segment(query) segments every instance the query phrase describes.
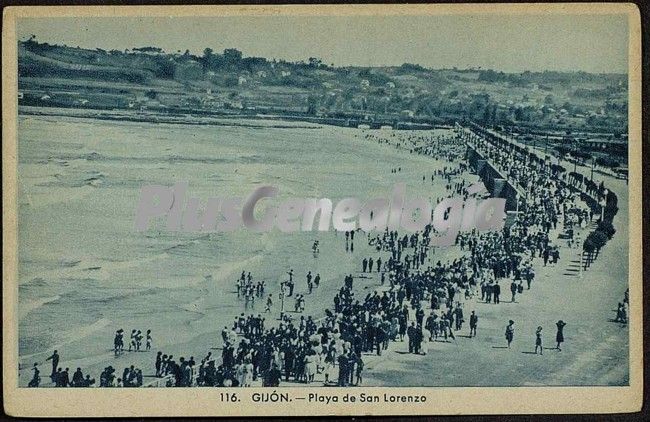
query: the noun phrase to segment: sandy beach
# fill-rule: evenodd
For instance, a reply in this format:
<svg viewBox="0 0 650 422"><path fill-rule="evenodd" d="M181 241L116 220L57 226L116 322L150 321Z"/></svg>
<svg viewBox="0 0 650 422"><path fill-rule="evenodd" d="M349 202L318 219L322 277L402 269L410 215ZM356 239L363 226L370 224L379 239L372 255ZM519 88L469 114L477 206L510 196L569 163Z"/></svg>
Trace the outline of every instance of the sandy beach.
<svg viewBox="0 0 650 422"><path fill-rule="evenodd" d="M149 183L168 184L187 179L192 194L197 197L246 196L259 184L278 185L281 197L371 198L388 195L395 182L407 183L407 194L432 199L445 196L444 180L421 180L448 162L414 154L391 145L372 143L362 136L369 131L322 126L270 127L262 131L246 124L211 127L191 125L93 120L70 117L29 115L20 118L19 162L20 170L20 327L21 385L28 383L32 362L41 362L56 348L62 357L61 367L80 368L96 377L107 364L120 370L132 364L143 369L145 383L154 384L153 363L156 351L199 360L209 352L220 355L220 331L241 313L262 313L265 305L261 299L249 310L237 296L234 282L243 270L266 282L266 293L276 294L290 267L295 271L296 293L307 293L305 273L322 274L321 286L307 297L305 315L321 318L347 273L359 276L362 257L376 254L362 233L356 237L354 253L347 251L341 232L253 233L243 230L232 233L191 234L167 233L161 223L139 234L132 223L140 186ZM487 304L471 298L464 306L480 314L479 337L470 340L462 330L454 342L432 342L428 356L407 355L405 343L393 343L380 358L367 353L364 385L457 386L546 385L619 385L627 383L627 327L610 322L616 308L615 298L622 298L627 285L627 195L624 181L600 175L618 196L620 210L614 221L617 233L588 272L575 272L580 254L557 239L562 259L556 266L536 266L537 277L532 289L518 296L517 303ZM153 351L113 356L112 337L117 328L153 330ZM548 350L543 357L532 355L535 326L548 327L546 347L553 347L553 325L559 318L568 321L566 350ZM502 332L508 319L516 319L519 333L513 350L504 350ZM382 287L376 275L355 278L355 290L360 296ZM457 247L436 250L432 261L461 255ZM267 326L276 325L280 307L277 299L272 313L266 315ZM314 255L310 248L314 240L320 241L320 254ZM462 175L469 183L478 181L477 175ZM285 309L293 309L293 300L287 299ZM420 377L422 370L432 377Z"/></svg>
<svg viewBox="0 0 650 422"><path fill-rule="evenodd" d="M332 299L344 275L357 272L368 247L365 237L356 240L354 253L346 252L342 235L331 232L268 233L258 234L242 230L232 233L196 234L166 233L159 225L142 234L135 231L133 222L140 186L151 183L172 185L175 181L188 180L190 193L200 198L247 196L257 185L272 184L280 187L280 197L330 197L333 201L353 195L361 199L388 196L395 182L407 183L407 196L433 198L445 195L444 180L423 183L420 179L446 163L361 139L359 130L334 127L296 128L271 128L260 131L253 127L231 126L210 127L106 121L52 116L25 116L20 118L19 165L21 200L19 205L20 299L20 345L21 367L41 361L57 348L66 367L80 367L94 375L110 363L117 368L132 362L141 366L146 376L151 371L154 353L127 354L115 359L111 350L113 333L120 327L129 333L132 328L153 330L153 349L197 358L221 344L219 332L244 310L243 301L237 301L234 282L243 269L266 281L268 294L276 291L290 267L295 270L298 292L306 290L305 273L322 274L321 287L308 297L305 314L319 317ZM375 278L361 279L356 288L367 292L379 283ZM321 253L315 259L310 247L318 238ZM26 382L31 371L20 370L21 382ZM401 166L402 171L393 175L389 168ZM263 312L263 303L256 303L255 312ZM273 319L278 317L279 307L277 303Z"/></svg>

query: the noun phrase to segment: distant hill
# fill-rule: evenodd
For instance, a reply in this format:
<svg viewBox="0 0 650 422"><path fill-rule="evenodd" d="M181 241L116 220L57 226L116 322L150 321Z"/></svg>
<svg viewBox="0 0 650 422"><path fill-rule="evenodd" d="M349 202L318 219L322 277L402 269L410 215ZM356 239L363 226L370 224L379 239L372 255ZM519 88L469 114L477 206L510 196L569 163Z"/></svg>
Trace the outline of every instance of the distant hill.
<svg viewBox="0 0 650 422"><path fill-rule="evenodd" d="M488 69L428 69L416 64L387 67L335 67L313 57L303 62L289 62L258 57L244 57L237 49L227 49L219 54L207 48L200 57L186 52L167 53L153 45L121 51L93 50L41 43L33 39L19 43L18 61L20 104L47 106L149 109L203 113L254 112L278 113L337 118L358 117L369 119L440 123L469 119L485 124L573 130L596 130L621 133L627 132L627 74L591 74L583 72L538 72L506 73Z"/></svg>

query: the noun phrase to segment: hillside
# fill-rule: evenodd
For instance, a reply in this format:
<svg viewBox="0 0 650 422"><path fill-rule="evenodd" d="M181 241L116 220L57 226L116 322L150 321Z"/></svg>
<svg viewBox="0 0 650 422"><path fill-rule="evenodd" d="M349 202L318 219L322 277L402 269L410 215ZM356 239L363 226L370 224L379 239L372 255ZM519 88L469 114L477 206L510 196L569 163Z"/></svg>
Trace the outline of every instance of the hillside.
<svg viewBox="0 0 650 422"><path fill-rule="evenodd" d="M401 121L437 124L469 119L485 124L560 131L603 132L619 135L627 132L627 75L549 72L525 72L517 74L480 69L428 69L415 64L377 68L355 67L335 67L315 58L296 63L255 57L244 57L237 49L227 49L220 54L206 48L202 56L178 52L170 54L152 46L120 51L93 50L40 43L33 39L19 43L19 104L25 105L111 109L157 110L171 112L219 114L267 113L327 118L354 118L372 121Z"/></svg>

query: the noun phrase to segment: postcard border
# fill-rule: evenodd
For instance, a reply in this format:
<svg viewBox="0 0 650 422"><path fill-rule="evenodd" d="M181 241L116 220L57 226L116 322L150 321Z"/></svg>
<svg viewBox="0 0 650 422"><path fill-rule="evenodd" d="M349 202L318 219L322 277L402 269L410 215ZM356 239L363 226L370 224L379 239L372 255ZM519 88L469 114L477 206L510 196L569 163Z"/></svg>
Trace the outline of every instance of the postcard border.
<svg viewBox="0 0 650 422"><path fill-rule="evenodd" d="M639 10L634 3L609 3L537 4L457 4L273 6L55 6L6 7L3 14L3 65L2 74L3 96L3 323L3 379L5 412L10 415L27 417L100 416L258 416L351 415L399 415L576 413L622 413L640 411L643 395L642 223L641 200L642 173L641 160L641 31ZM407 405L356 403L321 404L251 403L221 403L218 398L219 393L235 392L240 395L256 392L268 393L270 389L185 388L163 389L37 389L17 388L17 296L17 240L16 193L17 65L16 20L22 17L93 16L218 16L287 14L294 15L434 15L463 13L498 14L516 15L548 13L557 14L624 14L628 16L629 30L629 211L629 230L630 308L636 310L630 316L629 333L630 386L620 387L459 387L439 388L385 387L312 389L318 393L339 394L366 392L370 394L394 393L419 395L424 393L428 400L424 403ZM312 388L281 387L277 391L303 395Z"/></svg>

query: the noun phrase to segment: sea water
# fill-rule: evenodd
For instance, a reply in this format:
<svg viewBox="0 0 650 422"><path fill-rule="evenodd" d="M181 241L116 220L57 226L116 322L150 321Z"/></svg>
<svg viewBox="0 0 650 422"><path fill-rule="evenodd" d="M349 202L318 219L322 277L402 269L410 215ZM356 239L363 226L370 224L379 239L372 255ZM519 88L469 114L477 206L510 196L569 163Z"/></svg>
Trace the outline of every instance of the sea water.
<svg viewBox="0 0 650 422"><path fill-rule="evenodd" d="M320 312L330 304L345 274L360 270L363 247L367 247L366 236L355 237L357 252L347 253L342 232L255 233L244 229L228 233L182 233L165 231L163 223L142 233L135 230L134 217L141 186L150 184L171 185L178 181L189 181L188 195L200 198L221 197L245 197L256 187L269 184L280 188L279 198L306 197L340 199L353 196L362 200L386 196L395 183L406 183L408 195L431 199L446 196L442 181L431 184L430 174L448 163L364 139L365 130L303 124L263 122L225 126L125 122L54 116L20 116L18 133L19 351L23 366L43 359L57 347L64 360L90 365L103 359L112 347L114 331L122 327L126 331L125 346L132 328L153 331L155 348L171 347L211 335L220 344L217 333L245 308L237 299L234 283L242 271L251 272L255 280L265 279L268 293L275 293L276 307L278 286L290 268L294 269L297 290L306 290L304 279L306 272L321 273L321 288L307 303L307 314ZM311 247L315 239L320 241L320 253L314 258ZM263 300L259 299L255 313L263 312ZM390 172L400 166L401 172Z"/></svg>

